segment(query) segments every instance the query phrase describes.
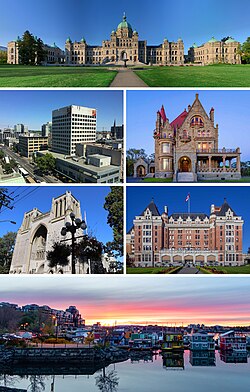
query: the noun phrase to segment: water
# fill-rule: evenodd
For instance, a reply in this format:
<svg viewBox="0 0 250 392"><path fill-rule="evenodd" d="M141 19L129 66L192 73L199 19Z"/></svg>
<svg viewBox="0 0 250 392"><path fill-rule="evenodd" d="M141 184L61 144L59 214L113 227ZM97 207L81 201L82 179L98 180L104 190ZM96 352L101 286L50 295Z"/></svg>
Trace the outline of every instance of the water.
<svg viewBox="0 0 250 392"><path fill-rule="evenodd" d="M205 354L206 358L201 358L199 354L192 354L187 349L183 355L172 355L168 354L164 358L158 354L154 356L149 361L139 360L129 360L125 362L113 364L90 375L66 375L67 369L61 371L65 375L33 375L25 376L15 375L21 371L13 368L13 376L5 375L7 376L0 375L0 386L14 387L34 392L83 392L81 391L94 392L100 391L105 392L145 392L149 391L164 392L168 391L181 392L199 392L222 391L233 392L237 391L244 392L249 392L250 388L250 357L233 358L231 357L221 358L220 352L216 352L214 357L209 354ZM237 363L231 363L227 361L241 361Z"/></svg>

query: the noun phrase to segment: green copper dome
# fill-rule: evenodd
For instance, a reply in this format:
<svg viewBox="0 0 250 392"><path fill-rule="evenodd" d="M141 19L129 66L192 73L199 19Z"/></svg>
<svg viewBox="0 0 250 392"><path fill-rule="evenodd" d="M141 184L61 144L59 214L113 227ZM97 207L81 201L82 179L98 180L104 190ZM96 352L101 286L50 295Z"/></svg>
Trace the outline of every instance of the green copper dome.
<svg viewBox="0 0 250 392"><path fill-rule="evenodd" d="M69 36L66 41L66 43L71 43L72 42Z"/></svg>
<svg viewBox="0 0 250 392"><path fill-rule="evenodd" d="M193 48L197 48L198 47L196 43L195 42L192 46Z"/></svg>
<svg viewBox="0 0 250 392"><path fill-rule="evenodd" d="M213 37L207 42L212 43L219 42L214 38L216 37Z"/></svg>
<svg viewBox="0 0 250 392"><path fill-rule="evenodd" d="M118 25L117 30L120 29L126 28L132 32L132 27L127 21L127 19L125 13L124 13L123 17L123 21Z"/></svg>
<svg viewBox="0 0 250 392"><path fill-rule="evenodd" d="M84 43L86 42L85 38L83 37L82 36L81 42Z"/></svg>
<svg viewBox="0 0 250 392"><path fill-rule="evenodd" d="M230 37L229 39L224 42L226 43L233 43L237 42L237 41Z"/></svg>

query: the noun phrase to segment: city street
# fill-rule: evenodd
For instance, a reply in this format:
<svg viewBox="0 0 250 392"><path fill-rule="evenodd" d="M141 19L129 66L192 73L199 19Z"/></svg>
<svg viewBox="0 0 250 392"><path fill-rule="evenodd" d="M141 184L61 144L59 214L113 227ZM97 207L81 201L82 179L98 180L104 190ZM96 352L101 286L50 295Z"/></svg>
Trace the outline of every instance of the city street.
<svg viewBox="0 0 250 392"><path fill-rule="evenodd" d="M9 149L8 147L4 146L0 146L0 149L6 154L13 159L23 168L30 174L32 178L33 178L38 182L54 183L58 183L62 182L55 177L51 175L45 175L41 176L34 173L35 166L31 164L28 160L28 158L22 157L21 157L16 153Z"/></svg>

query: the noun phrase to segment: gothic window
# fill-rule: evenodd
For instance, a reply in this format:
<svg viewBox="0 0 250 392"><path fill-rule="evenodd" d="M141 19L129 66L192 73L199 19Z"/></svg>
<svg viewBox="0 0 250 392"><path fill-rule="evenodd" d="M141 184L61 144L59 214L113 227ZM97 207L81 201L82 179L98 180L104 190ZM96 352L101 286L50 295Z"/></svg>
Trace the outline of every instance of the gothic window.
<svg viewBox="0 0 250 392"><path fill-rule="evenodd" d="M191 120L190 126L192 127L197 126L202 127L204 126L204 122L202 117L198 115L194 116L193 116Z"/></svg>

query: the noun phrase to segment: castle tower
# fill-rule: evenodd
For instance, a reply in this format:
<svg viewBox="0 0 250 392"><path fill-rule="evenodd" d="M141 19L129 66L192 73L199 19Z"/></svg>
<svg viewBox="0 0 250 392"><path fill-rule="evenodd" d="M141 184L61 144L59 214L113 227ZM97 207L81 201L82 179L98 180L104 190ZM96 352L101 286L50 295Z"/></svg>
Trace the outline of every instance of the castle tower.
<svg viewBox="0 0 250 392"><path fill-rule="evenodd" d="M166 116L165 110L162 104L161 110L157 112L156 127L154 132L155 148L155 177L167 178L171 178L173 175L173 161L174 139L174 133L172 129Z"/></svg>

